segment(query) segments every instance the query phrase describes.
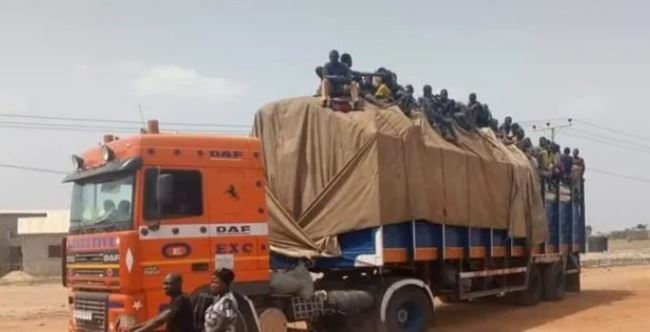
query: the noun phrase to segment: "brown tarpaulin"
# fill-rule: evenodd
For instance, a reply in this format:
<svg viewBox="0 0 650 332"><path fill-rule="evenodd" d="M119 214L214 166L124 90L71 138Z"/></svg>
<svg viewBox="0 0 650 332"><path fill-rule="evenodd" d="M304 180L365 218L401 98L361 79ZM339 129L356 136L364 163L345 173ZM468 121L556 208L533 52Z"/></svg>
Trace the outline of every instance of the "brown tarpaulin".
<svg viewBox="0 0 650 332"><path fill-rule="evenodd" d="M256 114L253 134L261 139L266 172L271 246L274 251L291 256L313 257L339 255L339 250L335 235L354 230L411 220L425 220L451 225L508 229L510 236L527 237L535 244L546 240L547 228L538 179L524 154L515 147L502 144L489 129L472 134L457 128L458 145L447 142L428 123L422 114L416 112L410 120L395 106L383 108L367 103L362 111L343 113L320 107L318 98L304 97L283 100L266 105Z"/></svg>

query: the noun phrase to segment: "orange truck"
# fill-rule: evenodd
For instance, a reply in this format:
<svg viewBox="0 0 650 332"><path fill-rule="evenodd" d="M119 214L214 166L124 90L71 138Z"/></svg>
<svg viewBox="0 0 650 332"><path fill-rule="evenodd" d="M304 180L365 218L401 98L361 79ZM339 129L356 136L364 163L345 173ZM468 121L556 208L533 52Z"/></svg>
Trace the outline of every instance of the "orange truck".
<svg viewBox="0 0 650 332"><path fill-rule="evenodd" d="M115 140L106 136L105 144L72 158L78 170L64 180L74 183L70 235L65 238L64 284L71 289L69 301L73 310L70 331L115 331L117 321L124 328L156 315L160 305L167 300L161 291L161 283L166 274L176 271L184 276L184 289L196 289L209 283L211 274L217 266L233 268L237 274L235 289L245 294L266 294L268 290L269 266L268 233L264 181L260 160L259 142L251 138L153 134Z"/></svg>
<svg viewBox="0 0 650 332"><path fill-rule="evenodd" d="M552 249L526 248L525 239L511 238L503 230L454 227L414 220L341 234L338 238L342 253L341 257L317 260L306 266L312 272L319 272L323 278L310 284L292 274L302 266L293 259L271 254L265 182L260 141L255 138L159 133L156 122L150 121L147 133L123 139L105 136L104 143L72 158L76 169L63 180L73 184L70 233L64 240L63 283L69 290L70 318L68 331L122 331L155 316L168 299L163 295L162 282L166 274L174 272L183 274L185 292L194 297L205 289L215 268L228 267L235 271L234 291L246 296L248 331L287 331L286 322L301 321L310 329L321 331L425 331L432 323L435 295L451 302L512 293L521 305L534 305L542 299L560 300L566 291L579 291L579 254L584 237L584 201L570 197L571 192L560 186L555 193L545 194L550 236L559 240ZM278 287L273 281L285 274L284 286ZM480 258L475 247L484 246Z"/></svg>

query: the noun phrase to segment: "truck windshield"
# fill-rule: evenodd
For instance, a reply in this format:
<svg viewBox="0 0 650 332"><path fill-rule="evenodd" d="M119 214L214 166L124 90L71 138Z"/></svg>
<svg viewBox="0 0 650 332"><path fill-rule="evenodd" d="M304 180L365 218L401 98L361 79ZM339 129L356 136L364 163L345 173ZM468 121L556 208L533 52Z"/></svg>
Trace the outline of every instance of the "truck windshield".
<svg viewBox="0 0 650 332"><path fill-rule="evenodd" d="M88 232L101 232L131 229L133 224L133 196L134 178L133 174L123 174L110 177L103 177L95 179L86 180L82 182L75 182L73 186L71 210L71 218L70 229L71 233Z"/></svg>

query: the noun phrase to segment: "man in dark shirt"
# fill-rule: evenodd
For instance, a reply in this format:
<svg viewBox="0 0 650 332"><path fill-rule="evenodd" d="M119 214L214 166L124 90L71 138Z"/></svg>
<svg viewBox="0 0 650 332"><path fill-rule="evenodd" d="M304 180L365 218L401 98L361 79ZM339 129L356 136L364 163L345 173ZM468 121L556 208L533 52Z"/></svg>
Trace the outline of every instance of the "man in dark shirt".
<svg viewBox="0 0 650 332"><path fill-rule="evenodd" d="M488 105L486 104L482 104L482 108L481 106L479 112L477 119L477 125L479 128L483 128L490 127L490 126L492 122L492 115Z"/></svg>
<svg viewBox="0 0 650 332"><path fill-rule="evenodd" d="M560 158L560 166L562 174L562 179L566 184L570 183L571 177L571 171L573 164L574 161L572 156L571 155L571 150L569 147L565 147L563 151L563 153Z"/></svg>
<svg viewBox="0 0 650 332"><path fill-rule="evenodd" d="M513 133L512 132L511 128L512 122L512 117L508 116L505 119L503 124L499 127L499 131L504 138L506 138L511 137Z"/></svg>
<svg viewBox="0 0 650 332"><path fill-rule="evenodd" d="M337 50L332 50L329 55L329 62L323 66L323 79L321 84L322 90L321 96L322 100L322 106L326 108L329 98L333 96L342 95L346 92L350 93L352 104L352 108L354 109L358 103L359 86L358 83L352 80L352 75L349 66L339 60L339 54ZM351 65L351 57L348 58Z"/></svg>
<svg viewBox="0 0 650 332"><path fill-rule="evenodd" d="M403 90L399 90L397 94L397 99L398 105L404 114L408 117L410 117L412 110L417 104L415 99L413 96L414 90L413 85L407 84Z"/></svg>
<svg viewBox="0 0 650 332"><path fill-rule="evenodd" d="M163 289L166 295L170 297L171 301L157 316L142 324L131 329L130 331L141 332L145 332L154 331L165 323L167 332L193 332L193 313L192 306L188 298L182 294L182 276L175 273L167 275L163 282Z"/></svg>
<svg viewBox="0 0 650 332"><path fill-rule="evenodd" d="M448 98L448 92L446 89L442 89L437 99L437 107L442 115L449 118L453 118L456 109L456 105L454 100Z"/></svg>

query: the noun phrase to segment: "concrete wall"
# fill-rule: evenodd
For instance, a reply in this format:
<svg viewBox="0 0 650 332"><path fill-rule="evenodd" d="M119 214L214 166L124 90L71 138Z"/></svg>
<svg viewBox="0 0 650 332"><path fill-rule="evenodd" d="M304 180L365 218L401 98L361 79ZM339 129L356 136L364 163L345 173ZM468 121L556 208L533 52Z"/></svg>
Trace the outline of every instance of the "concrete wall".
<svg viewBox="0 0 650 332"><path fill-rule="evenodd" d="M22 241L23 265L23 271L36 276L56 276L61 275L61 257L53 258L48 257L49 252L47 248L51 245L60 245L64 234L30 234L28 235L21 235Z"/></svg>
<svg viewBox="0 0 650 332"><path fill-rule="evenodd" d="M10 247L15 246L20 247L21 244L20 239L17 234L17 223L18 215L4 215L0 214L0 275L15 269L21 264L20 257L17 261L10 256Z"/></svg>

